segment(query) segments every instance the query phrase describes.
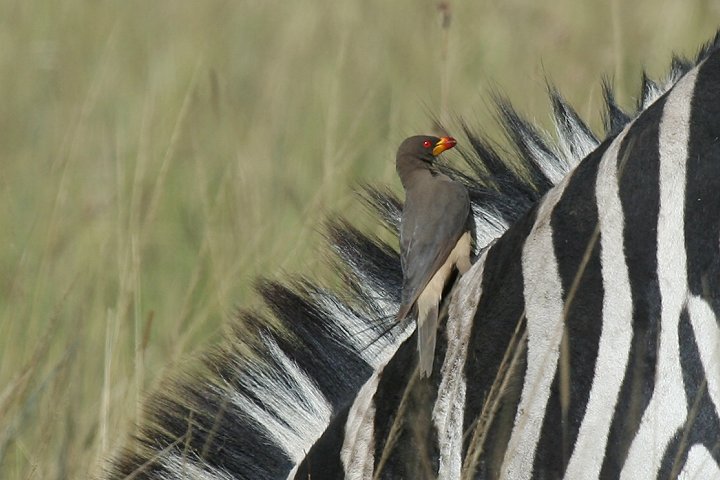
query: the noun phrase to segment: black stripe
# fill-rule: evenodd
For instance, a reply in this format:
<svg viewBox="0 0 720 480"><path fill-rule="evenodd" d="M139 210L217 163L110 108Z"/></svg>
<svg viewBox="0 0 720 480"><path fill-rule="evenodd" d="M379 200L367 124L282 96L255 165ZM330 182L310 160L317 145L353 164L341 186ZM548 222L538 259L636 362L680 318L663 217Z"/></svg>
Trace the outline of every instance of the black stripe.
<svg viewBox="0 0 720 480"><path fill-rule="evenodd" d="M659 207L659 165L658 142L659 125L667 94L649 107L636 121L627 134L619 153L619 176L619 189L625 222L624 237L624 249L631 289L633 309L633 336L624 378L610 429L604 462L600 473L600 478L618 478L632 441L637 433L642 416L653 393L657 352L659 344L660 294L657 273L657 227Z"/></svg>
<svg viewBox="0 0 720 480"><path fill-rule="evenodd" d="M549 478L560 477L565 470L583 418L593 379L602 325L603 282L600 261L600 237L594 235L598 224L598 213L595 195L595 188L599 164L604 154L611 142L607 141L592 153L576 168L551 216L554 251L563 288L563 299L569 307L565 321L564 339L568 346L566 358L561 354L551 389L537 449L535 453L534 469L536 473ZM569 401L565 419L562 414L560 392L561 365L569 365ZM574 297L568 305L568 295L577 277L579 281ZM580 271L581 265L591 247L589 259L584 271Z"/></svg>
<svg viewBox="0 0 720 480"><path fill-rule="evenodd" d="M537 206L504 234L490 250L485 261L482 283L482 294L477 309L470 336L464 374L467 382L466 405L464 424L466 435L463 446L463 459L466 454L478 418L517 325L524 315L523 279L522 272L522 249L535 221ZM522 386L522 374L525 370L526 354L522 353L517 371L504 395L500 410L496 414L484 444L484 461L477 466L479 478L498 478L504 454L511 432ZM526 351L526 344L521 347Z"/></svg>
<svg viewBox="0 0 720 480"><path fill-rule="evenodd" d="M690 138L688 148L686 200L685 211L685 242L687 253L688 283L691 291L694 295L703 296L710 304L716 315L720 315L720 297L717 288L720 277L720 196L720 116L720 50L709 57L699 70L692 101Z"/></svg>
<svg viewBox="0 0 720 480"><path fill-rule="evenodd" d="M437 433L432 423L432 409L436 399L440 379L439 370L445 355L446 343L444 330L446 321L442 320L439 327L435 361L432 376L428 379L416 379L413 388L408 392L405 409L399 423L400 432L394 445L388 447L390 454L385 464L379 465L407 387L417 369L417 333L413 334L400 348L382 372L374 399L376 410L374 425L375 433L375 473L384 479L407 478L431 478L437 476L439 452L437 444Z"/></svg>
<svg viewBox="0 0 720 480"><path fill-rule="evenodd" d="M692 445L702 444L711 452L716 463L720 464L720 454L717 433L720 429L720 421L707 389L704 383L706 373L702 365L696 341L695 333L690 322L688 312L684 309L681 315L678 334L681 343L680 347L680 358L688 410L688 416L684 425L677 433L667 448L663 458L658 478L674 478L686 463L688 453ZM697 409L693 408L697 401Z"/></svg>
<svg viewBox="0 0 720 480"><path fill-rule="evenodd" d="M294 478L297 480L306 480L310 479L319 480L334 480L344 478L344 470L340 455L344 440L345 426L347 422L350 405L348 406L334 418L319 440L314 444L299 466Z"/></svg>
<svg viewBox="0 0 720 480"><path fill-rule="evenodd" d="M434 370L430 379L418 380L408 394L409 402L400 423L400 435L390 451L389 459L382 467L381 478L420 478L437 475L439 450L436 430L432 424L432 409L436 399L440 378L440 370L447 346L445 331L446 323L444 318L439 326ZM417 338L415 334L403 343L380 375L378 387L373 399L376 408L374 420L375 456L375 468L377 468L395 419L407 385L414 373L417 365ZM295 478L300 479L336 479L344 476L340 454L343 444L350 405L347 405L328 427L301 464ZM425 464L422 459L430 459Z"/></svg>
<svg viewBox="0 0 720 480"><path fill-rule="evenodd" d="M303 285L299 283L291 288L278 282L262 281L256 286L267 305L284 325L292 325L293 336L278 334L272 335L282 351L309 375L335 410L342 407L356 395L358 389L372 375L372 368L354 351L344 344L344 340L335 323L329 319L333 318L316 303L310 300L311 296L303 291ZM344 375L337 375L341 370ZM267 359L272 362L278 359ZM254 392L246 392L250 396Z"/></svg>
<svg viewBox="0 0 720 480"><path fill-rule="evenodd" d="M162 425L162 429L145 436L145 443L154 449L176 443L171 451L180 459L187 458L191 461L200 463L204 468L215 468L231 472L248 472L258 479L270 479L289 471L292 463L287 454L270 435L248 422L245 416L227 397L228 392L206 388L205 384L192 384L178 385L176 390L164 390L150 401L149 407L154 413L153 424ZM228 362L218 362L217 368L222 378L233 379ZM157 463L163 463L160 455ZM263 444L262 450L256 447ZM181 403L175 399L183 399Z"/></svg>

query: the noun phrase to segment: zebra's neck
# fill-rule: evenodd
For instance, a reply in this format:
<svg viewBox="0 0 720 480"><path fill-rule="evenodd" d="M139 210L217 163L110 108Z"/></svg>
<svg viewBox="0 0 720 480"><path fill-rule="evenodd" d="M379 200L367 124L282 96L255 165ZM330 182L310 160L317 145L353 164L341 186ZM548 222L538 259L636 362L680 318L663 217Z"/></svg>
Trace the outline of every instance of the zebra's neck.
<svg viewBox="0 0 720 480"><path fill-rule="evenodd" d="M529 478L533 477L600 478L719 478L718 455L720 388L717 353L720 273L720 128L720 41L716 38L692 63L675 60L666 82L657 85L645 77L638 112L624 113L614 102L611 89L606 87L606 139L601 142L552 88L550 92L558 138L554 144L502 100L499 104L501 122L526 175L519 176L507 156L467 128L464 172L442 169L470 190L481 258L458 283L442 323L437 350L441 373L422 383L416 378L413 322L394 325L402 277L395 248L341 221L330 223L328 235L340 261L346 290L339 294L304 280L285 285L263 282L258 289L276 318L274 324L247 313L244 329L232 332L226 343L206 359L207 374L177 382L151 399L149 420L143 425L137 443L114 463L112 477L232 479L315 478ZM402 206L388 191L368 188L363 195L385 225L396 232ZM248 328L258 334L250 357L239 349Z"/></svg>
<svg viewBox="0 0 720 480"><path fill-rule="evenodd" d="M720 431L720 371L717 366L720 331L713 305L720 296L716 282L706 280L720 271L719 224L720 146L712 138L720 135L720 90L720 54L714 53L703 64L691 70L613 137L601 144L494 244L455 288L438 351L444 362L439 376L428 383L418 381L406 343L381 371L374 372L344 419L329 429L345 429L342 447L329 445L324 434L300 467L295 478L305 478L313 458L340 452L341 470L319 478L448 478L643 478L720 475L720 456L713 446ZM714 251L710 255L703 248L688 250L688 244L701 244ZM695 289L691 290L692 278L705 278ZM693 209L693 201L707 206L702 211Z"/></svg>

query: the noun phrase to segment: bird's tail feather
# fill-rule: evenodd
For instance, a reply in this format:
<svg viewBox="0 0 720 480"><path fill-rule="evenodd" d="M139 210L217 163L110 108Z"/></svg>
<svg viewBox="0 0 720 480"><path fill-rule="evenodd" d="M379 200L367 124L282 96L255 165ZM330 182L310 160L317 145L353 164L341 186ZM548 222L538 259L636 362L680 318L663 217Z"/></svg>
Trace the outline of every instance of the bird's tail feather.
<svg viewBox="0 0 720 480"><path fill-rule="evenodd" d="M418 324L417 333L419 361L420 377L430 377L433 367L433 363L435 354L436 338L438 326L438 305L433 305L424 311L420 311L418 315Z"/></svg>

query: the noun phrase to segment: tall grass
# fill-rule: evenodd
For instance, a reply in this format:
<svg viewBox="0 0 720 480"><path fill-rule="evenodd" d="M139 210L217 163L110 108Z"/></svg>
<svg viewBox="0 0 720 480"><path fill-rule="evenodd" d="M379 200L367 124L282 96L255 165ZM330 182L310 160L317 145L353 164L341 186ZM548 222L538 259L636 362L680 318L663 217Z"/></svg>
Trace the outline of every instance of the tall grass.
<svg viewBox="0 0 720 480"><path fill-rule="evenodd" d="M471 124L492 129L488 91L501 90L525 112L544 124L547 114L543 80L549 76L577 107L599 126L599 78L606 73L617 77L621 102L632 103L641 66L658 76L674 50L689 54L714 32L717 2L589 2L559 1L451 2L452 24L444 29L434 1L339 1L335 2L225 1L24 2L0 0L0 338L0 478L81 478L99 474L102 462L132 430L144 395L193 351L217 339L238 306L257 307L251 284L258 274L278 278L286 272L326 276L319 230L327 213L343 213L373 228L372 220L362 217L353 194L353 184L360 180L395 184L393 151L405 135L431 130L430 114L463 115Z"/></svg>

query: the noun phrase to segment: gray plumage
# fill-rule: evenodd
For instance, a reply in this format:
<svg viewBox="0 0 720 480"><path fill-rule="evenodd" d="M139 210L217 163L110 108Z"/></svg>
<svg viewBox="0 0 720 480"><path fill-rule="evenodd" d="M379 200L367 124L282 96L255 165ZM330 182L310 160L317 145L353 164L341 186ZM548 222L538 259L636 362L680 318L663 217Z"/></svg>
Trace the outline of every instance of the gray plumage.
<svg viewBox="0 0 720 480"><path fill-rule="evenodd" d="M419 365L421 376L431 376L438 323L438 310L443 288L455 267L463 274L470 266L471 236L473 222L468 194L465 187L433 169L432 165L437 155L455 145L455 140L450 137L413 136L405 140L399 147L396 160L396 167L406 194L400 229L400 241L403 281L401 305L396 319L403 320L414 307L417 313Z"/></svg>

